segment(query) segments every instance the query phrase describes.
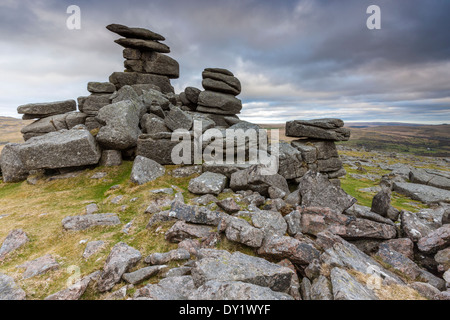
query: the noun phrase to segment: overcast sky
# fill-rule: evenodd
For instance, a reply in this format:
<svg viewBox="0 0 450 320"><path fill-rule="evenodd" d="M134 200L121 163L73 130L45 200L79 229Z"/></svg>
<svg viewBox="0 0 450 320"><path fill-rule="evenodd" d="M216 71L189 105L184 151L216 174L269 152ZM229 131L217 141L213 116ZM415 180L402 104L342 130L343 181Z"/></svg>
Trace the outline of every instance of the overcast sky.
<svg viewBox="0 0 450 320"><path fill-rule="evenodd" d="M180 78L171 82L178 94L188 86L201 87L201 73L205 67L220 67L230 69L242 82L242 92L239 97L244 103L241 118L258 123L283 122L288 120L336 117L347 121L390 121L424 123L439 123L450 122L450 0L299 0L295 1L229 0L130 1L0 0L0 115L19 117L16 112L17 106L33 102L45 102L72 99L88 94L86 84L90 81L107 81L113 71L123 71L122 47L113 42L118 37L104 27L112 22L146 28L166 36L165 42L171 49L170 55L180 63ZM369 30L366 25L368 6L373 4L381 7L381 30ZM66 26L68 5L78 5L81 9L81 30L69 30Z"/></svg>

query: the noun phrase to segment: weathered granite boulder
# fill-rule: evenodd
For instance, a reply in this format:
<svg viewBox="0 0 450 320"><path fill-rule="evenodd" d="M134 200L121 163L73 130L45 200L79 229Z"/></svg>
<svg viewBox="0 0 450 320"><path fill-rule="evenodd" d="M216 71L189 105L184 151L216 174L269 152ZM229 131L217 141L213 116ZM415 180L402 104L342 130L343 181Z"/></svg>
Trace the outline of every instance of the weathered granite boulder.
<svg viewBox="0 0 450 320"><path fill-rule="evenodd" d="M46 117L38 120L22 128L21 132L25 141L29 140L30 138L44 135L48 133L57 131L65 129L69 130L77 125L84 124L88 115L83 113L74 112Z"/></svg>
<svg viewBox="0 0 450 320"><path fill-rule="evenodd" d="M0 273L0 300L25 300L26 296L26 295L25 291L18 286L12 277L2 273Z"/></svg>
<svg viewBox="0 0 450 320"><path fill-rule="evenodd" d="M286 293L276 292L269 288L239 281L228 281L222 282L211 280L198 288L189 298L191 300L247 300L294 300L291 296Z"/></svg>
<svg viewBox="0 0 450 320"><path fill-rule="evenodd" d="M350 130L346 128L343 128L344 122L338 119L318 119L316 120L297 120L291 121L286 123L286 136L293 137L304 137L318 139L338 141L345 141L349 140L350 134Z"/></svg>
<svg viewBox="0 0 450 320"><path fill-rule="evenodd" d="M176 249L168 252L162 253L152 253L150 256L146 257L144 261L149 264L154 265L161 265L166 264L172 261L188 260L190 259L190 255L188 251L184 249Z"/></svg>
<svg viewBox="0 0 450 320"><path fill-rule="evenodd" d="M171 165L175 164L172 158L172 153L177 151L175 148L180 146L181 141L172 141L170 133L161 133L157 134L140 135L137 144L137 155L139 155L153 160L157 162L162 165ZM193 157L194 153L192 152L187 155L188 162L183 164L193 164ZM178 155L183 159L186 155L180 149ZM191 140L191 150L193 150L193 140Z"/></svg>
<svg viewBox="0 0 450 320"><path fill-rule="evenodd" d="M441 189L431 186L419 184L411 183L406 183L394 182L394 191L409 197L414 200L420 201L424 203L434 203L445 202L450 203L450 191L448 190Z"/></svg>
<svg viewBox="0 0 450 320"><path fill-rule="evenodd" d="M101 292L105 292L111 290L114 286L114 285L120 281L124 273L125 273L133 267L140 261L142 257L139 251L133 248L122 242L120 242L113 247L105 263L103 270L97 283L97 289Z"/></svg>
<svg viewBox="0 0 450 320"><path fill-rule="evenodd" d="M171 207L170 213L169 215L174 218L190 223L197 224L209 225L213 225L217 226L221 220L226 214L222 212L218 211L212 211L205 207L189 205L179 202L174 202Z"/></svg>
<svg viewBox="0 0 450 320"><path fill-rule="evenodd" d="M231 175L230 187L233 191L246 190L250 190L255 191L263 195L267 196L269 195L268 191L269 187L276 187L284 192L289 193L289 188L286 179L282 176L278 174L270 175L264 175L264 169L260 166L252 166L250 168L236 172Z"/></svg>
<svg viewBox="0 0 450 320"><path fill-rule="evenodd" d="M178 243L184 240L189 239L206 239L213 232L212 227L208 226L201 225L189 224L183 221L178 221L166 232L165 237L166 240L173 243Z"/></svg>
<svg viewBox="0 0 450 320"><path fill-rule="evenodd" d="M171 130L174 131L178 129L190 130L192 128L193 124L193 118L187 113L176 107L172 107L170 111L166 116L164 120L165 125Z"/></svg>
<svg viewBox="0 0 450 320"><path fill-rule="evenodd" d="M334 300L379 300L372 290L371 290L357 281L356 279L343 269L339 268L332 268L330 277L333 291Z"/></svg>
<svg viewBox="0 0 450 320"><path fill-rule="evenodd" d="M165 76L172 79L176 79L179 78L179 63L172 58L166 55L156 52L150 52L142 52L141 58L140 58L143 63L142 66L143 72Z"/></svg>
<svg viewBox="0 0 450 320"><path fill-rule="evenodd" d="M223 175L209 172L205 172L200 176L196 178L190 180L188 190L192 193L201 195L206 194L211 194L218 195L224 190L227 181L227 177Z"/></svg>
<svg viewBox="0 0 450 320"><path fill-rule="evenodd" d="M134 161L130 179L134 183L141 185L150 182L157 179L165 174L165 167L161 165L155 161L141 156L137 156Z"/></svg>
<svg viewBox="0 0 450 320"><path fill-rule="evenodd" d="M87 85L87 90L91 93L103 94L107 94L110 93L110 94L114 93L116 89L114 85L115 84L113 84L109 82L89 82Z"/></svg>
<svg viewBox="0 0 450 320"><path fill-rule="evenodd" d="M18 144L14 144L8 143L3 149L0 155L0 166L2 174L3 182L18 182L26 180L28 176L29 171L21 161L17 150L20 145Z"/></svg>
<svg viewBox="0 0 450 320"><path fill-rule="evenodd" d="M254 226L263 230L266 235L277 235L282 236L286 234L287 228L287 224L284 218L279 212L275 211L258 210L252 214L251 219Z"/></svg>
<svg viewBox="0 0 450 320"><path fill-rule="evenodd" d="M224 73L211 68L207 68L202 74L203 79L202 86L207 90L215 91L233 95L236 96L240 94L241 90L241 84L239 80L230 72Z"/></svg>
<svg viewBox="0 0 450 320"><path fill-rule="evenodd" d="M356 203L356 199L347 194L339 187L334 186L327 178L319 173L309 171L300 179L299 188L302 200L302 206L309 207L328 207L340 213L342 213Z"/></svg>
<svg viewBox="0 0 450 320"><path fill-rule="evenodd" d="M144 132L148 134L156 134L162 132L171 132L171 131L166 125L164 119L154 114L146 114L142 117L141 121L141 125L143 129Z"/></svg>
<svg viewBox="0 0 450 320"><path fill-rule="evenodd" d="M290 260L293 264L298 265L307 265L311 263L314 259L318 259L320 256L320 252L310 244L288 236L282 236L275 235L266 237L262 246L258 250L259 255L279 260L284 259Z"/></svg>
<svg viewBox="0 0 450 320"><path fill-rule="evenodd" d="M67 300L65 301L74 300L79 300L84 293L91 282L95 276L96 276L100 273L96 271L95 275L89 275L81 279L72 285L67 288L57 292L51 295L47 296L44 300Z"/></svg>
<svg viewBox="0 0 450 320"><path fill-rule="evenodd" d="M297 149L293 147L287 143L279 143L279 169L278 173L288 180L290 179L294 179L302 177L307 171L307 168L303 166L302 153Z"/></svg>
<svg viewBox="0 0 450 320"><path fill-rule="evenodd" d="M410 238L413 242L417 242L421 238L425 237L433 231L441 226L440 221L436 221L432 218L436 215L435 210L430 211L426 210L422 210L416 213L412 213L407 211L402 211L400 217L401 223L401 227L406 236Z"/></svg>
<svg viewBox="0 0 450 320"><path fill-rule="evenodd" d="M2 159L2 168L3 174L7 177L12 168L15 173L18 169L18 164L21 162L26 171L41 169L51 169L83 166L96 164L99 162L101 155L100 149L94 138L84 125L79 125L70 130L63 130L56 132L49 133L43 136L33 138L22 144L13 144L9 145L10 151L5 147L7 154L6 159ZM15 161L10 161L14 154L19 158ZM17 176L17 173L12 175Z"/></svg>
<svg viewBox="0 0 450 320"><path fill-rule="evenodd" d="M264 259L250 256L237 252L231 254L225 251L222 251L214 257L205 257L195 262L191 272L195 285L199 287L207 283L208 281L213 280L220 282L233 281L239 281L270 288L274 291L281 292L287 292L290 287L293 271L288 268L274 264Z"/></svg>
<svg viewBox="0 0 450 320"><path fill-rule="evenodd" d="M122 164L122 155L120 151L116 150L103 150L102 153L101 159L99 165L108 167L119 166Z"/></svg>
<svg viewBox="0 0 450 320"><path fill-rule="evenodd" d="M127 38L123 38L119 39L114 41L114 42L126 48L130 48L137 49L143 51L151 51L163 53L170 53L170 48L166 45L157 41Z"/></svg>
<svg viewBox="0 0 450 320"><path fill-rule="evenodd" d="M21 229L15 229L11 231L3 242L0 248L0 262L10 253L18 249L24 245L29 241L29 239L26 233Z"/></svg>
<svg viewBox="0 0 450 320"><path fill-rule="evenodd" d="M225 233L226 237L231 241L237 242L255 248L259 248L262 244L265 235L263 231L250 225L246 220L234 217L231 217L226 226Z"/></svg>
<svg viewBox="0 0 450 320"><path fill-rule="evenodd" d="M401 272L407 276L414 280L420 277L423 279L427 280L428 283L441 289L445 286L442 280L428 272L422 269L413 261L402 254L394 250L392 250L385 244L381 244L377 253L376 256L393 268Z"/></svg>
<svg viewBox="0 0 450 320"><path fill-rule="evenodd" d="M442 189L450 190L450 180L448 177L427 171L426 169L419 169L415 168L410 171L409 176L410 182L420 184L431 186Z"/></svg>
<svg viewBox="0 0 450 320"><path fill-rule="evenodd" d="M234 96L230 94L226 94L207 90L200 93L198 100L198 104L197 111L208 113L214 113L222 115L232 115L240 113L242 106L242 102Z"/></svg>
<svg viewBox="0 0 450 320"><path fill-rule="evenodd" d="M60 265L50 254L48 254L31 261L28 261L21 265L16 268L25 269L22 275L23 278L26 279L47 273L47 272L59 269Z"/></svg>
<svg viewBox="0 0 450 320"><path fill-rule="evenodd" d="M54 115L67 113L76 110L76 104L75 100L68 100L66 101L62 101L46 103L35 103L19 106L17 110L18 114L24 114L32 116L35 118L43 118Z"/></svg>
<svg viewBox="0 0 450 320"><path fill-rule="evenodd" d="M93 227L98 226L112 226L117 225L121 223L117 215L113 213L107 213L105 214L91 214L76 216L70 216L63 219L62 222L63 228L66 230L76 231L83 230Z"/></svg>
<svg viewBox="0 0 450 320"><path fill-rule="evenodd" d="M91 94L90 96L84 97L80 97L78 98L78 102L79 110L89 116L96 116L101 108L111 103L111 94L107 93L109 94Z"/></svg>
<svg viewBox="0 0 450 320"><path fill-rule="evenodd" d="M134 300L144 299L145 300L187 300L193 293L197 289L195 285L191 276L180 276L178 277L170 277L163 279L157 284L149 284L137 290L133 297Z"/></svg>
<svg viewBox="0 0 450 320"><path fill-rule="evenodd" d="M115 85L117 90L126 85L132 86L138 84L145 84L154 85L160 88L162 93L173 93L174 89L170 83L170 79L165 76L154 74L146 74L135 72L113 72L109 78L109 81Z"/></svg>
<svg viewBox="0 0 450 320"><path fill-rule="evenodd" d="M124 100L104 107L100 110L96 118L100 123L105 125L99 130L96 138L100 145L109 150L125 150L137 145L137 140L140 133L139 124L143 106L132 100Z"/></svg>
<svg viewBox="0 0 450 320"><path fill-rule="evenodd" d="M395 238L397 234L396 228L394 226L369 220L351 217L339 213L328 208L312 207L307 207L301 210L301 228L302 232L315 236L322 231L329 230L333 233L347 239L382 239L386 240Z"/></svg>
<svg viewBox="0 0 450 320"><path fill-rule="evenodd" d="M131 284L136 285L150 278L155 275L156 275L161 271L166 269L168 267L165 265L159 265L155 266L152 266L139 269L136 271L129 273L127 273L123 274L122 278L127 282Z"/></svg>
<svg viewBox="0 0 450 320"><path fill-rule="evenodd" d="M120 35L127 38L133 38L147 40L163 41L166 39L162 35L158 34L147 29L141 28L131 28L124 25L116 24L111 24L105 27L112 32Z"/></svg>
<svg viewBox="0 0 450 320"><path fill-rule="evenodd" d="M310 300L332 300L334 299L332 291L332 287L331 283L325 276L321 275L313 281L311 285L310 292Z"/></svg>
<svg viewBox="0 0 450 320"><path fill-rule="evenodd" d="M449 246L450 244L450 225L445 223L442 227L431 232L427 235L419 239L417 243L419 250L425 253L434 253Z"/></svg>

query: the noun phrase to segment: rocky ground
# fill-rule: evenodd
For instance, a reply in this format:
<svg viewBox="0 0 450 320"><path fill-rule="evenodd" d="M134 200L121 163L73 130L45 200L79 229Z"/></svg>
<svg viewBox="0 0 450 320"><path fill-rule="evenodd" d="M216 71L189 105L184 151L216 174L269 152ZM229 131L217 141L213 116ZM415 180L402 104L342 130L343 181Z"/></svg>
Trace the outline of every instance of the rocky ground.
<svg viewBox="0 0 450 320"><path fill-rule="evenodd" d="M217 174L201 173L201 167L166 166L156 179L141 185L132 182L133 173L132 162L125 162L119 167L103 167L53 176L30 176L26 182L0 185L0 274L0 294L2 298L25 299L251 299L313 300L334 299L448 299L449 235L448 212L448 189L438 177L448 177L447 160L339 148L340 156L348 173L341 181L341 190L319 175L308 173L299 181L299 187L283 199L265 194L270 182L257 192L249 190L235 191L228 189L230 181ZM442 190L442 199L439 193L408 193L411 182L415 185ZM429 185L430 181L440 181L439 187Z"/></svg>

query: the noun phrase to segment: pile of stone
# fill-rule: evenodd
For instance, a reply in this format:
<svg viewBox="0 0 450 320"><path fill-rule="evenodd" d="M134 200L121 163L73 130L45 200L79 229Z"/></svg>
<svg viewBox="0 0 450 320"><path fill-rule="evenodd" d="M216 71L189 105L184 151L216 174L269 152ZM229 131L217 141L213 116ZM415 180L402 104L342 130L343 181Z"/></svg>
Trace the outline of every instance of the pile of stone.
<svg viewBox="0 0 450 320"><path fill-rule="evenodd" d="M297 120L286 122L286 136L291 137L300 138L291 142L291 146L300 151L303 161L303 171L313 170L325 174L329 179L333 179L345 176L346 172L340 159L335 144L336 141L347 141L350 137L350 130L344 127L344 122L339 119L318 119L314 120Z"/></svg>
<svg viewBox="0 0 450 320"><path fill-rule="evenodd" d="M66 100L68 101L63 101L47 103L38 103L23 105L18 107L18 113L23 115L22 119L26 120L37 119L35 122L22 128L21 132L25 141L33 137L41 136L48 133L58 131L64 129L70 129L79 124L84 124L87 115L74 111L76 111L76 102L73 100Z"/></svg>

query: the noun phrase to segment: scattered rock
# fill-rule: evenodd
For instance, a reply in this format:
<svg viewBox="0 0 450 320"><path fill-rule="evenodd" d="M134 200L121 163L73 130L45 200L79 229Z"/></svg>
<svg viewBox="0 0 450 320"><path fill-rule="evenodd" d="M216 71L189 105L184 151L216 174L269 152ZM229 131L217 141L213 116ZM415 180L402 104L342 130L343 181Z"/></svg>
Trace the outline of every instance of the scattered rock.
<svg viewBox="0 0 450 320"><path fill-rule="evenodd" d="M123 274L136 265L140 261L142 257L139 251L133 248L122 242L120 242L113 247L106 261L102 272L99 280L97 284L97 289L101 292L105 292L111 290L117 282L118 283L121 279Z"/></svg>
<svg viewBox="0 0 450 320"><path fill-rule="evenodd" d="M189 184L188 190L192 193L197 194L212 194L217 195L222 192L226 185L227 180L226 176L219 174L209 172L205 172L200 176L191 180Z"/></svg>
<svg viewBox="0 0 450 320"><path fill-rule="evenodd" d="M258 254L263 256L272 258L277 259L286 259L290 260L293 264L298 265L307 265L313 261L314 259L318 259L320 255L319 251L309 244L298 240L294 238L285 236L275 236L266 237L264 241L262 246L258 250Z"/></svg>
<svg viewBox="0 0 450 320"><path fill-rule="evenodd" d="M123 274L122 278L127 282L131 284L136 285L148 279L157 274L161 271L167 268L167 266L165 265L159 265L157 266L152 266L139 269L136 271L129 273L127 273Z"/></svg>
<svg viewBox="0 0 450 320"><path fill-rule="evenodd" d="M184 249L178 249L163 253L154 253L147 257L144 261L149 264L156 265L161 265L166 264L172 261L186 260L190 260L190 255L188 251Z"/></svg>
<svg viewBox="0 0 450 320"><path fill-rule="evenodd" d="M100 240L98 241L94 241L87 243L87 244L82 256L84 259L88 259L93 255L100 251L103 247L105 243L103 243L105 242Z"/></svg>
<svg viewBox="0 0 450 320"><path fill-rule="evenodd" d="M71 216L67 217L62 220L62 224L64 229L70 231L78 231L83 230L97 226L113 226L117 225L121 223L117 215L113 213L107 213L105 214L95 214L76 216Z"/></svg>
<svg viewBox="0 0 450 320"><path fill-rule="evenodd" d="M331 281L333 290L333 294L334 300L378 300L378 297L368 288L360 283L346 271L340 268L333 268L331 271Z"/></svg>
<svg viewBox="0 0 450 320"><path fill-rule="evenodd" d="M183 221L178 221L166 232L165 237L166 240L173 243L178 243L184 240L189 239L205 239L213 232L212 228L208 226L189 224Z"/></svg>
<svg viewBox="0 0 450 320"><path fill-rule="evenodd" d="M289 269L269 262L263 259L246 255L239 252L231 253L221 251L216 257L205 257L195 262L192 271L192 277L196 286L201 286L212 280L220 282L233 281L240 281L264 287L268 287L274 291L281 292L287 292L290 287L293 271Z"/></svg>
<svg viewBox="0 0 450 320"><path fill-rule="evenodd" d="M241 207L237 204L233 198L229 198L219 201L214 202L222 209L227 213L232 214L240 211L241 209Z"/></svg>
<svg viewBox="0 0 450 320"><path fill-rule="evenodd" d="M404 183L394 182L394 191L404 195L418 201L429 204L443 202L450 202L450 191L441 189L434 187L420 184L408 183Z"/></svg>
<svg viewBox="0 0 450 320"><path fill-rule="evenodd" d="M5 259L6 256L10 253L18 249L24 245L29 241L29 239L27 235L23 230L19 229L15 229L11 231L3 242L1 247L0 248L0 262Z"/></svg>
<svg viewBox="0 0 450 320"><path fill-rule="evenodd" d="M31 261L29 261L17 267L21 269L24 268L25 270L22 275L23 279L27 279L33 277L47 273L47 272L59 269L60 265L51 255L48 254L41 257Z"/></svg>
<svg viewBox="0 0 450 320"><path fill-rule="evenodd" d="M196 289L192 276L182 276L180 277L170 277L163 279L157 284L149 284L137 290L133 297L134 300L144 299L145 300L188 300L193 293Z"/></svg>
<svg viewBox="0 0 450 320"><path fill-rule="evenodd" d="M440 228L419 239L417 243L419 250L425 253L434 253L449 246L450 244L450 225L446 224Z"/></svg>
<svg viewBox="0 0 450 320"><path fill-rule="evenodd" d="M209 300L207 301L216 300L294 300L291 296L286 293L276 292L269 288L239 281L230 281L220 282L212 280L199 287L189 298L192 300Z"/></svg>
<svg viewBox="0 0 450 320"><path fill-rule="evenodd" d="M256 228L252 226L246 221L242 219L238 218L232 217L227 224L225 231L225 235L230 241L234 241L254 248L259 248L262 244L264 237L264 232L260 229Z"/></svg>
<svg viewBox="0 0 450 320"><path fill-rule="evenodd" d="M26 296L26 295L25 291L18 286L12 277L2 273L0 273L0 300L25 300Z"/></svg>
<svg viewBox="0 0 450 320"><path fill-rule="evenodd" d="M134 162L131 174L130 180L134 183L141 185L152 181L157 179L165 174L165 168L161 165L155 161L141 156L137 156Z"/></svg>

